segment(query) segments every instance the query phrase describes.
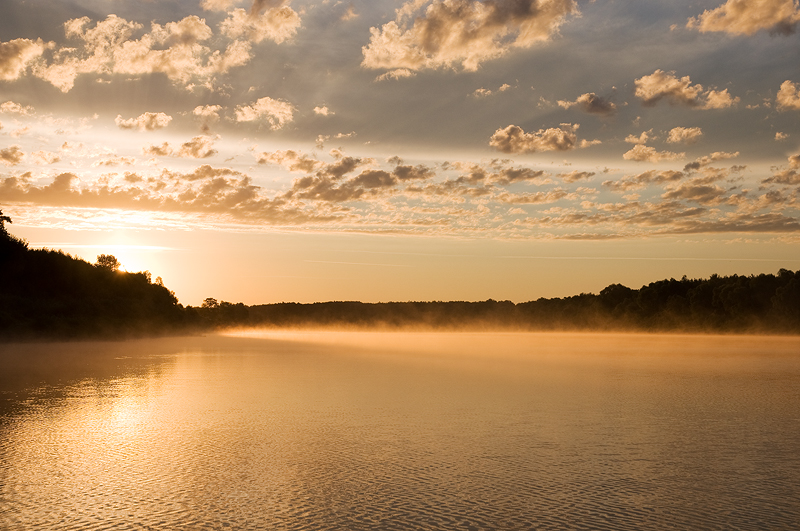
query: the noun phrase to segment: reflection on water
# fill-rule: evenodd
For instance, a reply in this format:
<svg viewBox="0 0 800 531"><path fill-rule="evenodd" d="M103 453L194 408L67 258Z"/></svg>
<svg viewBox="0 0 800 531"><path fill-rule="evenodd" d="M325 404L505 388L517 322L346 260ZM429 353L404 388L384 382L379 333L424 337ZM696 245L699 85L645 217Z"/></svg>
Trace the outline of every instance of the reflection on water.
<svg viewBox="0 0 800 531"><path fill-rule="evenodd" d="M277 333L151 341L0 346L0 528L5 529L614 529L794 529L800 520L800 339L777 338L560 334Z"/></svg>

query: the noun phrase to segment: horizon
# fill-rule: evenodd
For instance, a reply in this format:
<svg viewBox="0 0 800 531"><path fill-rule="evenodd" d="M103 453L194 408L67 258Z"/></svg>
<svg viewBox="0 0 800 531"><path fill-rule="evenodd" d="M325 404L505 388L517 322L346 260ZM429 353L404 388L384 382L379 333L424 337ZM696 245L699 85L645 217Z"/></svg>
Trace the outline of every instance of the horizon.
<svg viewBox="0 0 800 531"><path fill-rule="evenodd" d="M186 305L198 306L206 298L252 304L331 301L533 300L596 292L613 283L635 288L660 279L759 274L800 269L800 74L795 67L800 9L794 0L774 0L737 9L734 0L658 3L622 2L426 0L417 2L213 0L149 3L42 0L32 7L22 0L8 0L0 31L0 209L14 221L8 231L37 247L57 248L93 263L99 254L114 254L128 272L151 270Z"/></svg>

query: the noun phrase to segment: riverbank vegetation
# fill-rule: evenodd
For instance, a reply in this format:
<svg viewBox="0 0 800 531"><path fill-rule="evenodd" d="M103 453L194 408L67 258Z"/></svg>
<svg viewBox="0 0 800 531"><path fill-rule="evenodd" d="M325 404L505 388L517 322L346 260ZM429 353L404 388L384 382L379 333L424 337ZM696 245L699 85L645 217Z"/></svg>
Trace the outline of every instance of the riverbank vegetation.
<svg viewBox="0 0 800 531"><path fill-rule="evenodd" d="M57 250L31 249L26 242L9 234L4 224L12 221L0 212L0 338L7 340L24 339L70 339L196 333L236 327L300 328L305 327L404 328L532 330L614 330L800 334L800 271L781 270L776 274L717 276L701 279L660 280L635 289L612 283L597 294L590 293L518 303L490 300L476 302L454 301L369 303L338 301L307 304L281 303L250 306L207 298L200 307L183 306L158 277L153 281L148 271L133 273L120 271L117 259L110 255L100 255L94 265Z"/></svg>

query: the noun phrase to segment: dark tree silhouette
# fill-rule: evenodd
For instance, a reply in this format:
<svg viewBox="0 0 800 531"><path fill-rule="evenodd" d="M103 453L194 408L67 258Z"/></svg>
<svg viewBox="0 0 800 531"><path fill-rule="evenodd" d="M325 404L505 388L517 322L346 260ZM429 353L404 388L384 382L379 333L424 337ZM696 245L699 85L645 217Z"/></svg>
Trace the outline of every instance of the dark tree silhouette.
<svg viewBox="0 0 800 531"><path fill-rule="evenodd" d="M3 215L2 210L0 210L0 233L5 234L7 234L7 230L3 224L7 223L11 224L12 222L11 218L9 216Z"/></svg>
<svg viewBox="0 0 800 531"><path fill-rule="evenodd" d="M97 256L97 267L105 269L112 271L118 271L121 265L116 257L112 255L101 254Z"/></svg>

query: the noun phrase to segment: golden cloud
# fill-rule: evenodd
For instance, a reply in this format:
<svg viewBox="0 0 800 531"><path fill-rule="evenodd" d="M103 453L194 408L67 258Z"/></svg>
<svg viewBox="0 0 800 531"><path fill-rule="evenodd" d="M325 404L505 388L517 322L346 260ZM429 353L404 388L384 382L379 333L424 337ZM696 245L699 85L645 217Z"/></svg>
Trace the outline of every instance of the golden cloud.
<svg viewBox="0 0 800 531"><path fill-rule="evenodd" d="M669 131L668 136L666 141L669 143L681 143L690 144L696 142L703 134L701 127L693 127L689 128L683 127L675 127Z"/></svg>
<svg viewBox="0 0 800 531"><path fill-rule="evenodd" d="M362 66L369 68L418 70L451 67L459 63L464 70L475 71L482 62L502 56L514 48L528 48L538 43L550 40L568 16L579 13L575 0L412 0L398 9L396 20L384 24L381 28L373 27L369 44L362 48L363 56Z"/></svg>
<svg viewBox="0 0 800 531"><path fill-rule="evenodd" d="M44 43L40 38L34 41L29 39L14 39L7 42L0 42L0 80L8 81L12 81L21 77L27 69L28 65L42 55L47 48L52 45L49 43Z"/></svg>
<svg viewBox="0 0 800 531"><path fill-rule="evenodd" d="M236 122L253 122L263 120L268 121L271 129L276 130L281 128L286 124L292 121L295 108L291 103L283 100L278 100L267 97L262 97L250 105L244 105L238 106L235 110Z"/></svg>
<svg viewBox="0 0 800 531"><path fill-rule="evenodd" d="M655 139L655 137L649 135L653 130L648 131L644 131L638 136L632 134L627 136L625 139L625 142L635 144L645 144L648 140Z"/></svg>
<svg viewBox="0 0 800 531"><path fill-rule="evenodd" d="M713 90L704 90L703 86L698 84L692 85L689 75L678 79L673 72L664 72L658 68L654 73L635 80L635 96L641 99L644 106L655 106L660 100L665 99L674 104L680 104L701 109L721 109L730 107L739 102L740 98L731 96L726 89L721 91Z"/></svg>
<svg viewBox="0 0 800 531"><path fill-rule="evenodd" d="M6 148L0 150L0 162L7 166L11 166L19 164L23 159L26 155L21 151L21 147L18 145L13 145Z"/></svg>
<svg viewBox="0 0 800 531"><path fill-rule="evenodd" d="M663 161L678 160L685 157L685 153L677 153L666 151L658 151L654 148L643 144L637 144L630 150L622 155L624 159L640 162L646 162L655 163Z"/></svg>
<svg viewBox="0 0 800 531"><path fill-rule="evenodd" d="M162 112L155 113L153 112L145 112L136 118L124 119L119 114L115 119L115 124L121 129L136 129L140 131L153 131L167 127L172 120L172 117Z"/></svg>
<svg viewBox="0 0 800 531"><path fill-rule="evenodd" d="M777 106L778 110L800 110L800 85L799 85L788 80L786 80L781 85L776 98Z"/></svg>
<svg viewBox="0 0 800 531"><path fill-rule="evenodd" d="M142 28L141 24L128 21L112 14L92 27L89 17L69 20L65 24L65 33L68 38L79 40L80 46L55 49L51 62L42 61L34 65L33 73L65 92L71 91L79 74L120 74L135 75L163 73L173 82L191 88L195 85L191 81L209 86L217 74L226 73L232 68L244 65L250 60L250 44L242 41L231 42L225 50L213 50L204 44L213 36L212 30L206 25L205 20L193 15L176 22L170 22L164 25L152 23L150 31L137 40L131 38Z"/></svg>
<svg viewBox="0 0 800 531"><path fill-rule="evenodd" d="M29 116L35 113L33 106L23 106L10 100L0 104L0 113L17 114L24 116Z"/></svg>
<svg viewBox="0 0 800 531"><path fill-rule="evenodd" d="M593 93L585 93L577 98L575 101L568 101L560 100L557 102L560 107L567 109L576 106L585 112L592 114L603 115L610 115L615 113L617 109L615 104Z"/></svg>
<svg viewBox="0 0 800 531"><path fill-rule="evenodd" d="M789 34L793 32L796 25L800 19L800 11L796 0L727 0L727 2L711 10L707 10L695 18L690 18L687 23L688 28L695 28L702 32L723 32L734 35L751 35L761 30L766 30L774 33Z"/></svg>
<svg viewBox="0 0 800 531"><path fill-rule="evenodd" d="M265 40L270 40L276 43L281 43L293 37L296 33L301 24L301 20L297 12L287 6L271 7L261 14L255 2L253 8L249 13L243 9L234 9L220 25L222 33L232 39L238 39L245 38L255 43L259 43Z"/></svg>
<svg viewBox="0 0 800 531"><path fill-rule="evenodd" d="M510 125L505 128L497 130L490 139L489 145L504 153L532 153L546 151L566 151L576 148L577 138L576 132L580 124L562 124L557 128L544 129L531 133L527 133L521 128L515 125Z"/></svg>

